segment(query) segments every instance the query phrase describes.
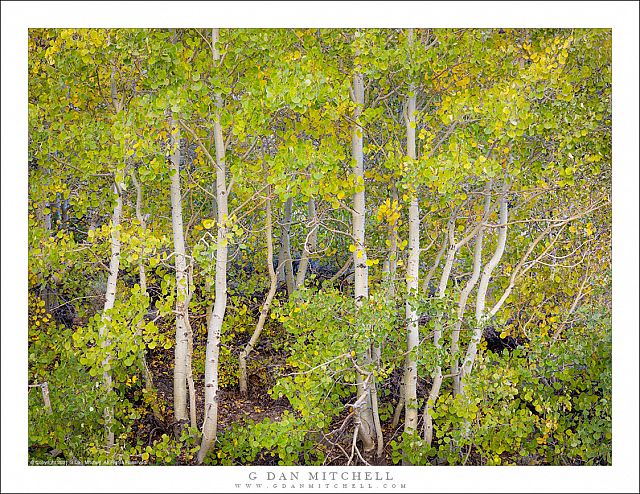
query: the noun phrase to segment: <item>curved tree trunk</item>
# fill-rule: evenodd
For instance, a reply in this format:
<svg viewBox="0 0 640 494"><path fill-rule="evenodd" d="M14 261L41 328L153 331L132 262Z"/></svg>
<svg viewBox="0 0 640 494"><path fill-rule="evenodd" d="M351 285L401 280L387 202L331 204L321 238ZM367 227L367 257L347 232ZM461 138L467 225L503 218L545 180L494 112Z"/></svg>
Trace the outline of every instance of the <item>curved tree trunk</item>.
<svg viewBox="0 0 640 494"><path fill-rule="evenodd" d="M143 367L145 386L145 391L151 395L155 394L153 382L153 377L147 362L144 345L142 339L142 333L145 319L141 319L137 327L136 335L139 341L140 351L140 357ZM142 186L138 180L135 171L132 174L132 179L136 192L136 216L144 233L147 228L145 217L142 213L143 193ZM138 264L139 270L139 280L141 293L148 295L147 292L147 280L143 254L145 245L144 242L140 245L142 250ZM157 421L162 422L163 418L157 400L152 399L151 404L152 412Z"/></svg>
<svg viewBox="0 0 640 494"><path fill-rule="evenodd" d="M433 418L430 412L433 408L439 396L443 378L442 369L439 361L434 368L432 385L423 410L423 437L428 446L431 446L433 438ZM448 226L448 236L450 245L439 283L438 294L438 298L444 298L455 256L460 245L455 243L454 237L455 219L455 213ZM435 323L433 334L433 341L435 348L439 350L441 346L440 340L442 335L443 318L445 314L439 314Z"/></svg>
<svg viewBox="0 0 640 494"><path fill-rule="evenodd" d="M270 287L267 295L262 307L258 322L250 340L241 353L239 359L239 383L241 394L246 397L248 393L247 376L247 359L254 347L263 329L272 302L277 288L277 276L273 266L272 218L270 192L268 188L265 208L266 212L265 229L267 252L267 263L270 281Z"/></svg>
<svg viewBox="0 0 640 494"><path fill-rule="evenodd" d="M483 225L478 232L475 242L473 257L473 263L472 274L460 295L458 304L457 319L452 335L451 348L452 363L451 368L451 374L453 377L453 393L455 397L460 393L461 388L460 386L461 380L458 351L459 349L459 338L464 318L468 297L480 278L481 267L482 263L482 252L483 236L485 227ZM487 217L490 208L491 196L487 190L482 221Z"/></svg>
<svg viewBox="0 0 640 494"><path fill-rule="evenodd" d="M218 208L216 264L215 285L215 300L214 307L208 322L208 333L205 362L205 390L204 419L202 429L203 434L201 444L197 456L197 461L200 465L216 439L218 406L217 402L219 354L221 331L227 304L228 206L226 184L226 174L225 151L220 119L222 108L222 97L219 91L215 96L215 106L214 139L216 151L216 193ZM217 46L219 37L218 28L213 28L212 33L212 41L214 66L218 65L220 55Z"/></svg>
<svg viewBox="0 0 640 494"><path fill-rule="evenodd" d="M307 270L311 254L317 250L317 217L315 201L314 199L308 199L308 225L309 231L304 245L303 254L300 261L295 281L295 287L296 289L304 285Z"/></svg>
<svg viewBox="0 0 640 494"><path fill-rule="evenodd" d="M145 382L145 387L149 392L153 387L153 379L149 368L146 359L145 351L141 341L142 337L142 328L144 325L144 318L138 324L137 335L141 349L140 356L143 367ZM135 170L131 176L136 192L136 217L140 224L142 231L145 232L147 227L145 219L142 213L143 192L142 187L137 178ZM138 261L140 292L147 295L147 285L146 272L144 262L144 249L145 245L143 241L141 247L142 251Z"/></svg>
<svg viewBox="0 0 640 494"><path fill-rule="evenodd" d="M487 207L480 222L463 238L459 242L455 243L455 220L457 212L455 210L448 224L448 230L449 248L446 260L440 280L438 288L438 298L444 298L445 296L448 282L457 252L473 238L474 238L483 227L490 211ZM429 412L434 407L439 395L443 379L441 366L439 363L435 367L432 386L423 413L423 437L430 447L433 437L433 418ZM442 348L440 341L442 333L444 314L440 314L437 319L433 334L434 346L438 349Z"/></svg>
<svg viewBox="0 0 640 494"><path fill-rule="evenodd" d="M443 256L448 244L448 237L446 233L441 247L437 253L433 264L429 271L426 275L423 281L422 290L423 292L427 292L429 289L429 283L433 277L436 271L440 264L442 257Z"/></svg>
<svg viewBox="0 0 640 494"><path fill-rule="evenodd" d="M109 331L108 326L111 319L108 313L114 307L116 294L116 288L119 271L120 251L121 247L120 236L120 228L122 212L122 199L117 184L113 187L116 195L116 201L112 215L111 236L111 253L103 313L102 318L103 323L100 327L99 334L102 346L106 347L110 346ZM107 449L111 449L114 444L114 434L111 428L113 417L113 407L107 406L104 411L106 438L106 445ZM108 369L110 365L111 356L108 352L102 364L105 369L103 372L103 379L106 395L112 392L112 378Z"/></svg>
<svg viewBox="0 0 640 494"><path fill-rule="evenodd" d="M493 271L500 261L505 250L507 235L508 205L506 197L506 191L504 191L500 199L499 229L496 249L493 256L484 268L477 295L476 302L476 324L472 338L468 346L461 372L460 393L464 393L464 377L470 374L477 354L477 347L480 342L486 320L485 309L485 304L488 287Z"/></svg>

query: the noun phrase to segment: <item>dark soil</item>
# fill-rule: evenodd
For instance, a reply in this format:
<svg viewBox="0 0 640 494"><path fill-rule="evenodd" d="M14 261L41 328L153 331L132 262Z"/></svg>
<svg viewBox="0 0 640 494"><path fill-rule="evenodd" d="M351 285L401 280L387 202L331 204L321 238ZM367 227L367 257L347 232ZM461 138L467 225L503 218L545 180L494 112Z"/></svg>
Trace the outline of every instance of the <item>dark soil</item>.
<svg viewBox="0 0 640 494"><path fill-rule="evenodd" d="M228 430L235 424L241 425L249 421L260 422L267 418L274 422L280 420L285 410L294 411L286 398L274 399L267 392L273 383L266 382L257 375L249 375L249 395L245 397L240 394L238 386L230 386L218 390L218 434ZM178 434L179 428L173 418L173 354L159 351L148 355L149 366L152 372L154 384L162 417L154 417L151 413L142 419L136 430L139 437L146 437L149 445L163 434ZM327 454L324 465L346 465L351 455L354 428L353 417L346 409L317 439ZM358 447L363 458L371 465L391 465L391 447L386 443L380 458L375 451L366 453L362 451L360 441ZM203 377L195 375L194 380L196 391L196 403L198 426L202 423L204 406ZM382 424L385 440L390 441L402 434L402 425L393 431L390 419ZM354 451L350 465L363 465L362 461ZM394 375L384 386L394 386L396 379ZM255 463L268 462L270 457ZM255 358L259 360L261 355L255 354Z"/></svg>

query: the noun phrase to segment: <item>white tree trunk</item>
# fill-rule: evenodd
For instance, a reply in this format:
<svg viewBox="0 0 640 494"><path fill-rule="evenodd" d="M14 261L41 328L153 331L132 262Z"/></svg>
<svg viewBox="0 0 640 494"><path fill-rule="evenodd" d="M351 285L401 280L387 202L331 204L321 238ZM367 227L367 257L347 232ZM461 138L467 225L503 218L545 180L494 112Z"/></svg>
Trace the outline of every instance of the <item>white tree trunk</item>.
<svg viewBox="0 0 640 494"><path fill-rule="evenodd" d="M273 266L272 218L270 192L268 188L265 208L266 212L265 229L267 252L267 262L270 281L270 287L266 297L256 326L250 340L239 356L239 383L241 394L246 397L248 393L247 376L247 359L254 347L262 331L268 315L270 307L276 292L277 286L277 276Z"/></svg>
<svg viewBox="0 0 640 494"><path fill-rule="evenodd" d="M144 347L142 340L142 329L144 325L144 319L141 319L136 332L140 347L140 356L143 367L145 382L145 387L149 392L153 386L152 375L148 366L146 359ZM136 192L136 216L140 224L141 231L146 232L147 227L145 218L142 212L143 192L142 187L138 180L134 171L131 176ZM141 251L138 264L139 272L139 278L140 290L142 294L147 294L147 281L144 260L144 252L145 244L143 240L141 247Z"/></svg>
<svg viewBox="0 0 640 494"><path fill-rule="evenodd" d="M393 301L396 293L395 280L397 268L398 244L398 225L396 221L390 228L388 237L389 247L389 258L385 263L383 270L383 276L389 284L388 293L388 300ZM392 427L395 428L398 424L403 411L405 410L405 384L408 379L407 374L409 354L406 354L405 361L403 368L403 376L400 385L398 402L397 402L392 420ZM398 202L398 195L396 186L392 184L391 202Z"/></svg>
<svg viewBox="0 0 640 494"><path fill-rule="evenodd" d="M405 412L405 421L404 428L405 432L412 433L417 430L418 418L417 391L417 364L415 358L411 356L411 352L419 345L418 313L413 298L418 295L419 277L420 234L419 236L420 218L417 190L410 193L409 217L408 258L406 272L407 300L405 304L407 331L407 353L404 390ZM411 83L408 90L406 129L407 139L407 155L412 161L416 159L415 138L416 119L415 121L416 103L415 86ZM413 29L409 29L408 36L409 48L413 46Z"/></svg>
<svg viewBox="0 0 640 494"><path fill-rule="evenodd" d="M281 233L279 242L278 255L276 266L276 272L278 284L282 283L286 283L285 276L285 252L283 246L284 245L283 236L284 232L281 226Z"/></svg>
<svg viewBox="0 0 640 494"><path fill-rule="evenodd" d="M449 249L439 284L438 293L438 298L444 298L446 294L446 290L455 257L460 248L468 243L482 229L490 211L488 207L486 207L481 221L462 239L456 243L455 240L455 223L456 211L449 222L448 227ZM433 437L433 419L429 412L433 407L438 398L443 379L442 370L439 362L434 371L434 377L432 386L423 414L424 420L423 424L424 438L428 445L431 445ZM434 331L434 344L437 349L441 348L440 340L442 335L443 318L445 314L441 314L436 321Z"/></svg>
<svg viewBox="0 0 640 494"><path fill-rule="evenodd" d="M428 446L431 446L434 432L433 427L433 418L429 412L434 408L435 403L438 399L443 378L440 364L435 368L432 385L427 399L427 403L424 408L423 417L423 437ZM441 330L439 329L434 331L434 344L438 349L441 347L440 342ZM435 334L437 331L438 335L436 340Z"/></svg>
<svg viewBox="0 0 640 494"><path fill-rule="evenodd" d="M116 184L114 188L116 200L112 216L111 235L111 253L103 313L102 319L104 323L100 326L99 335L103 347L108 347L110 343L108 328L111 319L108 313L114 306L115 302L117 281L119 272L120 252L121 247L120 236L120 228L122 212L122 199ZM113 417L113 407L106 407L104 411L106 435L106 445L109 450L114 446L114 434L111 428ZM103 372L103 379L106 395L112 392L112 378L110 372L106 369L110 364L111 356L108 352L102 364L105 369Z"/></svg>
<svg viewBox="0 0 640 494"><path fill-rule="evenodd" d="M294 276L290 243L290 230L292 219L292 213L293 199L289 198L285 201L284 208L284 217L281 229L282 229L280 253L282 254L282 261L281 268L283 271L286 283L288 296L292 296L291 295L295 289L295 280Z"/></svg>
<svg viewBox="0 0 640 494"><path fill-rule="evenodd" d="M437 253L436 258L432 266L423 281L422 291L427 292L429 288L429 283L433 277L440 263L445 251L448 244L448 237L446 233L441 247Z"/></svg>
<svg viewBox="0 0 640 494"><path fill-rule="evenodd" d="M472 274L460 295L458 304L457 319L452 335L451 348L452 363L451 368L451 374L454 380L453 387L454 396L458 395L461 389L460 385L461 381L458 352L459 348L459 338L464 318L468 297L480 278L481 267L482 263L482 248L484 229L484 224L477 233L474 249ZM483 224L488 215L491 199L488 191L485 200L484 211L482 219Z"/></svg>
<svg viewBox="0 0 640 494"><path fill-rule="evenodd" d="M298 270L295 282L295 287L296 289L303 286L311 254L315 252L317 248L317 216L315 203L315 199L308 199L308 225L309 231L304 246L303 254L299 264Z"/></svg>
<svg viewBox="0 0 640 494"><path fill-rule="evenodd" d="M500 204L499 224L503 226L498 227L498 237L496 249L492 257L485 267L482 274L476 300L476 324L473 335L466 352L461 374L460 393L464 393L464 377L470 374L477 354L477 347L480 342L486 320L485 309L486 296L489 284L493 271L500 261L505 250L507 235L508 205L505 192L501 195Z"/></svg>
<svg viewBox="0 0 640 494"><path fill-rule="evenodd" d="M455 231L455 219L448 224L448 228L449 248L447 252L445 263L438 287L438 297L442 298L445 295L448 282L456 254L460 246L455 243L454 233Z"/></svg>
<svg viewBox="0 0 640 494"><path fill-rule="evenodd" d="M38 204L37 211L37 216L39 221L46 230L51 230L51 213L44 214L44 209L47 208L51 211L51 203L43 201Z"/></svg>
<svg viewBox="0 0 640 494"><path fill-rule="evenodd" d="M190 324L188 307L189 303L188 301L185 305L185 320L184 318L188 336L188 342L186 363L186 372L189 397L189 412L190 424L192 428L197 428L196 396L194 379L193 378L192 359L193 355L193 331ZM191 291L188 297L189 302L191 298Z"/></svg>
<svg viewBox="0 0 640 494"><path fill-rule="evenodd" d="M203 435L196 461L201 464L210 448L214 444L217 432L217 423L218 405L217 401L219 354L221 331L227 304L228 208L227 200L225 150L220 119L222 108L222 98L219 92L215 94L214 138L216 151L216 193L218 208L216 264L215 285L215 300L214 307L208 322L208 333L205 362L205 389L204 420L202 428ZM214 66L218 66L220 56L217 45L219 37L218 28L213 28L212 33L212 41Z"/></svg>
<svg viewBox="0 0 640 494"><path fill-rule="evenodd" d="M182 423L188 421L187 404L187 357L189 345L189 331L184 318L188 317L185 306L188 298L188 284L186 264L186 254L183 228L181 190L180 185L180 134L179 129L173 116L171 122L171 141L172 151L170 169L170 189L172 216L172 223L176 277L176 326L174 362L174 418L176 422Z"/></svg>
<svg viewBox="0 0 640 494"><path fill-rule="evenodd" d="M364 179L363 142L363 130L359 120L364 103L364 86L362 74L355 71L353 79L353 93L356 106L354 113L354 123L352 131L352 150L353 168L356 184L361 190L354 193L353 200L352 226L355 245L354 257L355 277L354 286L356 307L360 308L368 297L368 274L367 257L365 243L365 202ZM374 434L376 433L372 407L371 393L372 389L371 380L367 380L361 373L357 372L357 389L358 400L363 397L355 411L359 434L365 452L373 450L375 446ZM367 368L372 361L370 347L360 359Z"/></svg>
<svg viewBox="0 0 640 494"><path fill-rule="evenodd" d="M397 267L398 235L396 222L391 230L389 237L390 247L389 252L388 273L384 274L388 276L389 284L389 300L395 299L395 279ZM408 379L407 374L409 354L406 354L403 370L403 376L400 384L399 397L392 420L392 427L395 428L398 424L403 411L405 410L405 384ZM394 185L392 189L392 201L398 199L396 186Z"/></svg>
<svg viewBox="0 0 640 494"><path fill-rule="evenodd" d="M443 378L440 362L438 361L434 369L432 385L423 412L423 437L428 446L431 446L434 432L433 427L433 418L430 412L433 408L439 396ZM456 244L454 239L455 225L455 213L448 225L449 249L440 279L438 291L438 298L444 298L448 281L456 254L461 244ZM433 340L435 348L439 350L442 347L440 341L442 333L442 320L445 314L439 314L435 322L433 334Z"/></svg>

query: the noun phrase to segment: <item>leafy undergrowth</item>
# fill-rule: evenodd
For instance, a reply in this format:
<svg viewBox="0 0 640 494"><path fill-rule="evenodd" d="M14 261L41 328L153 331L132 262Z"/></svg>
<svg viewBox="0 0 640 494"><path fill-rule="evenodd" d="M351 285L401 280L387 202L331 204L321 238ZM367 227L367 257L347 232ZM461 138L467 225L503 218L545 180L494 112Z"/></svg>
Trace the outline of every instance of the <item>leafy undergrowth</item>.
<svg viewBox="0 0 640 494"><path fill-rule="evenodd" d="M593 465L611 464L611 356L610 315L596 311L579 312L574 330L580 338L559 340L551 345L548 337L535 337L514 347L509 341L497 349L497 341L483 340L483 350L474 373L466 380L464 396L453 397L446 385L433 408L435 431L433 444L427 445L421 437L404 434L402 420L396 428L391 426L402 375L401 365L382 366L376 376L380 415L385 443L381 456L361 450L361 442L354 443L355 374L353 368L354 340L349 338L349 301L338 291L325 290L320 298L304 292L276 310L264 338L252 354L249 365L249 394L241 396L233 373L226 374L219 389L217 441L204 463L210 465L389 465L407 462L416 465ZM173 421L173 359L171 353L154 348L146 355L153 378L153 390L146 389L137 373L115 384L111 395L102 394L98 378L90 374L70 343L80 330L57 326L38 299L30 300L31 319L39 329L32 332L29 358L38 359L42 370L33 369L29 382L49 381L51 414L44 408L37 387L30 390L29 456L33 462L57 459L67 464L99 464L194 465L203 413L203 380L202 355L194 355L197 428ZM116 445L110 452L104 451L104 407L114 406ZM226 367L233 361L250 336L248 331L228 332ZM422 372L418 382L418 397L426 396L431 385L428 372ZM197 348L204 347L204 332L194 327ZM386 311L373 297L371 310ZM380 333L389 335L393 328L382 328ZM425 403L419 399L420 417ZM115 372L121 363L113 360Z"/></svg>

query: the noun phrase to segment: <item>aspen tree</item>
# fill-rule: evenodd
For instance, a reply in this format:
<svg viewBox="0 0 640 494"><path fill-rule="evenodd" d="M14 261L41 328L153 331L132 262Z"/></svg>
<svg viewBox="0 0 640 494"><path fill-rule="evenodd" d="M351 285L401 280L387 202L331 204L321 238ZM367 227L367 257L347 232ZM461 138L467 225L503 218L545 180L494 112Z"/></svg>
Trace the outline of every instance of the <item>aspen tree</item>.
<svg viewBox="0 0 640 494"><path fill-rule="evenodd" d="M176 329L174 361L174 419L180 423L189 421L189 416L187 410L187 398L188 394L187 385L188 374L187 363L190 335L188 321L188 311L186 305L188 301L188 286L185 243L183 230L182 209L182 198L180 186L180 162L181 158L180 143L180 132L176 121L172 116L171 121L171 141L172 153L170 163L171 190L170 188L172 223L176 277Z"/></svg>
<svg viewBox="0 0 640 494"><path fill-rule="evenodd" d="M120 228L122 213L122 199L120 190L118 184L114 184L114 191L116 198L113 212L111 218L111 236L110 245L111 251L109 269L109 273L107 281L102 319L99 331L100 340L103 347L108 347L111 343L109 337L109 323L111 319L109 312L114 307L116 295L116 289L119 271L121 243L120 236ZM113 415L114 411L112 406L107 406L104 411L105 426L106 432L106 443L107 449L111 449L114 445L114 434L112 430ZM105 394L109 395L112 390L112 377L110 371L111 354L108 351L102 363L103 367L103 381L105 389Z"/></svg>
<svg viewBox="0 0 640 494"><path fill-rule="evenodd" d="M484 268L478 289L476 300L475 323L475 328L465 356L461 372L460 388L459 392L464 394L464 376L469 375L473 367L477 353L477 348L480 342L487 317L485 311L486 297L491 277L495 268L499 263L505 251L507 236L508 204L506 196L506 184L505 189L501 195L500 200L500 205L498 235L496 248L492 257Z"/></svg>
<svg viewBox="0 0 640 494"><path fill-rule="evenodd" d="M311 197L307 202L308 213L307 214L307 222L309 230L304 243L303 252L299 265L296 277L295 284L296 289L304 285L306 275L309 264L311 254L315 252L317 247L317 235L318 223L316 209L316 201Z"/></svg>
<svg viewBox="0 0 640 494"><path fill-rule="evenodd" d="M247 359L252 351L264 327L270 307L276 292L277 284L277 276L273 266L272 212L271 211L271 205L270 188L268 188L265 204L266 219L265 220L265 236L267 248L266 259L270 282L269 290L264 301L260 314L259 319L250 340L242 351L239 358L239 385L241 394L245 396L248 394L247 375Z"/></svg>
<svg viewBox="0 0 640 494"><path fill-rule="evenodd" d="M218 372L221 331L227 304L227 267L228 245L228 207L226 181L225 147L220 120L223 102L219 91L214 94L215 113L214 118L214 130L216 182L216 196L218 209L215 284L215 298L213 310L209 319L207 328L208 334L205 361L205 390L204 417L202 429L202 438L197 457L198 463L202 463L207 453L215 442L217 430L218 402ZM219 28L213 28L211 37L213 66L218 68L220 59L220 54L218 46L219 38Z"/></svg>
<svg viewBox="0 0 640 494"><path fill-rule="evenodd" d="M355 105L353 117L352 136L352 149L353 173L355 178L356 190L353 196L352 229L355 248L353 254L355 271L354 292L356 307L361 308L368 297L368 271L365 238L365 199L363 145L363 130L360 120L364 104L364 77L357 66L353 76L352 91L353 101ZM375 426L372 408L371 395L371 380L366 378L361 372L357 372L357 393L359 405L355 409L357 425L365 452L375 449ZM362 357L365 367L369 367L372 361L371 350L369 346ZM363 34L357 31L356 38Z"/></svg>
<svg viewBox="0 0 640 494"><path fill-rule="evenodd" d="M417 429L418 416L417 403L417 365L412 353L419 344L418 315L413 297L418 294L419 280L420 230L420 216L417 192L414 188L409 194L409 218L408 259L406 273L407 299L405 304L406 308L407 340L407 354L404 384L405 418L405 432L411 433ZM416 88L411 81L408 87L406 124L407 155L409 159L415 160L416 156L415 136L416 120ZM408 29L408 41L409 51L413 46L413 29Z"/></svg>

